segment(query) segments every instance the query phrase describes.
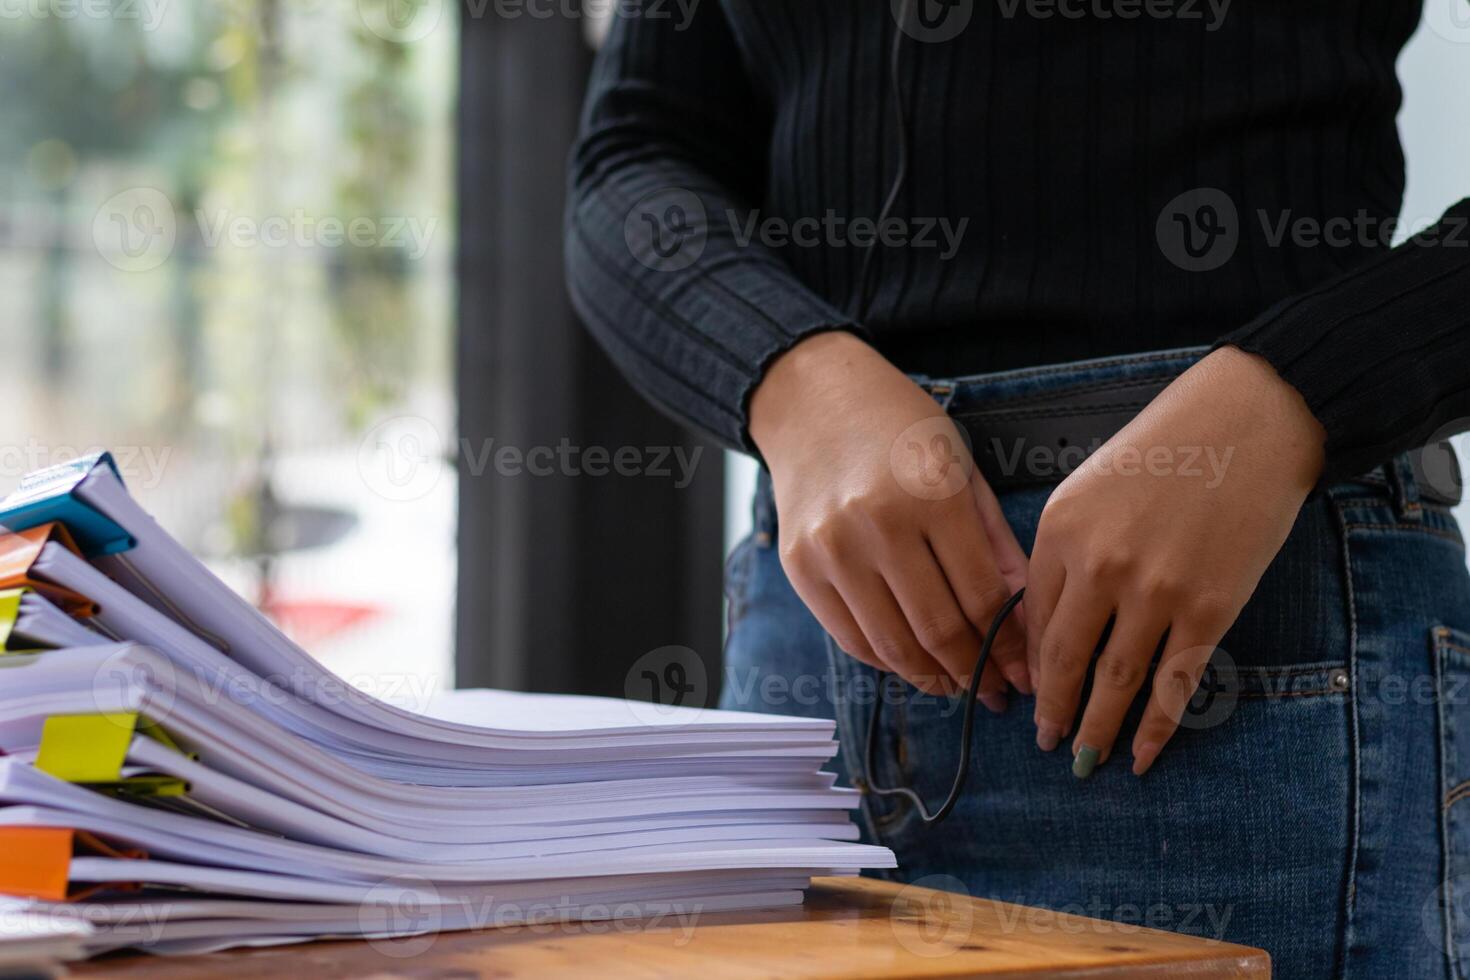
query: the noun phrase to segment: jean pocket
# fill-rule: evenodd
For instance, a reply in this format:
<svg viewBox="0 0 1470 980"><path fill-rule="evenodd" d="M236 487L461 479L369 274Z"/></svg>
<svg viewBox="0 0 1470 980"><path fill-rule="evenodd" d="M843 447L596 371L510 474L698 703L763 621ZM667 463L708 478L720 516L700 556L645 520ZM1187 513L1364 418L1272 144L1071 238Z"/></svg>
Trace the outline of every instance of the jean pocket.
<svg viewBox="0 0 1470 980"><path fill-rule="evenodd" d="M1433 631L1437 689L1437 720L1440 742L1440 781L1442 792L1442 844L1444 852L1444 877L1442 898L1444 943L1455 978L1470 977L1470 633L1442 627Z"/></svg>

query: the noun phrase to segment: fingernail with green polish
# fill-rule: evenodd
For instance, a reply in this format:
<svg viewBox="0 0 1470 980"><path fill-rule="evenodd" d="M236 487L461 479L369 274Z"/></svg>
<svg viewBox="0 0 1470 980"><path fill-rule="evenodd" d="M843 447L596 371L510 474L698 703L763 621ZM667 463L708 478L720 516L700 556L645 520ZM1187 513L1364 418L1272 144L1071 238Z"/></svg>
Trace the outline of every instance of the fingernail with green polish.
<svg viewBox="0 0 1470 980"><path fill-rule="evenodd" d="M1080 747L1074 759L1072 770L1074 776L1080 779L1086 779L1093 773L1099 758L1099 749L1085 745Z"/></svg>

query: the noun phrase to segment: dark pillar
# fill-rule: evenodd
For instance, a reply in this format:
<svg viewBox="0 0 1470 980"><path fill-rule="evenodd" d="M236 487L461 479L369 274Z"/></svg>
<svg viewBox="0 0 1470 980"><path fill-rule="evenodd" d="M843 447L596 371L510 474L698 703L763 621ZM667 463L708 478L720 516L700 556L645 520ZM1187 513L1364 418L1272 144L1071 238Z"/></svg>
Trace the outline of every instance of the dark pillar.
<svg viewBox="0 0 1470 980"><path fill-rule="evenodd" d="M696 451L696 439L657 413L632 392L577 322L563 288L562 236L566 164L591 58L578 19L493 16L494 6L472 3L462 17L458 195L459 568L456 628L457 685L623 695L626 671L645 652L672 644L691 647L718 678L723 461L716 447L704 445L690 485L678 489L672 453L664 461L672 475L574 475L562 460L586 467L588 447L637 449L645 468L661 450ZM555 452L555 476L511 475L496 464L495 449L548 447Z"/></svg>

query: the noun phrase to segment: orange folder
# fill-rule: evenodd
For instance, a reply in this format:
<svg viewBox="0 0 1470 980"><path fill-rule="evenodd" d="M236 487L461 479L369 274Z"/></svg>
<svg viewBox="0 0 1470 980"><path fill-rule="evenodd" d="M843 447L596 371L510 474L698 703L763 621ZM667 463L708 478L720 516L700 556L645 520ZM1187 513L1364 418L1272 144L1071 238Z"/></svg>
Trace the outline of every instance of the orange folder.
<svg viewBox="0 0 1470 980"><path fill-rule="evenodd" d="M79 549L64 525L58 522L50 522L18 533L0 529L0 589L30 587L49 598L71 616L94 616L98 608L90 599L64 587L33 577L32 568L46 543L53 541L80 555Z"/></svg>
<svg viewBox="0 0 1470 980"><path fill-rule="evenodd" d="M66 828L36 827L0 827L0 893L57 902L78 899L105 888L135 888L132 884L92 885L76 893L69 890L70 860L75 853L127 859L141 859L147 856L142 850L113 847L88 832Z"/></svg>

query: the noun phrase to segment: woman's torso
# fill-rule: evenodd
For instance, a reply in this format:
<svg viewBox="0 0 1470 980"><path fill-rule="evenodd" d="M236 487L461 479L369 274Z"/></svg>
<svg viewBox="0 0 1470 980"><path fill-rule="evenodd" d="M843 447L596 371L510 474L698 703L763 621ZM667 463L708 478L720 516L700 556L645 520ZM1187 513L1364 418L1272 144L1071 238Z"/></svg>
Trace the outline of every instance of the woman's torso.
<svg viewBox="0 0 1470 980"><path fill-rule="evenodd" d="M910 0L924 5L918 28L903 35L899 71L910 155L908 177L894 207L895 231L913 244L875 249L867 324L880 348L904 370L943 375L1207 343L1283 298L1309 289L1388 244L1401 203L1405 175L1394 119L1401 99L1394 61L1418 22L1419 6L1407 0L1301 0L1288 4L1184 0ZM900 0L721 0L753 84L770 115L769 169L756 224L738 229L775 245L809 285L847 311L859 311L865 235L854 219L875 218L894 179L899 139L888 76Z"/></svg>

